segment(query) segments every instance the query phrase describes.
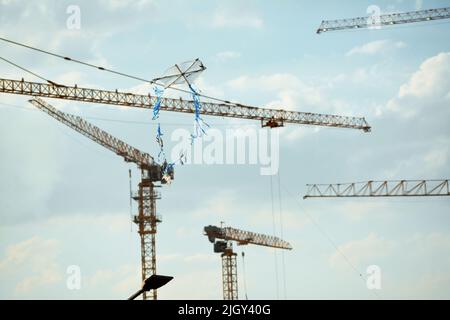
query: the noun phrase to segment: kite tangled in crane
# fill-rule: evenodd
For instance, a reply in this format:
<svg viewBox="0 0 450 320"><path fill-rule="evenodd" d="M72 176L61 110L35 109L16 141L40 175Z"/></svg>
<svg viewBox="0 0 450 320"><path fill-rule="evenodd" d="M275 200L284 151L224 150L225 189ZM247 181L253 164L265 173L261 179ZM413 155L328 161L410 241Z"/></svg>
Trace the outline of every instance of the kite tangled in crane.
<svg viewBox="0 0 450 320"><path fill-rule="evenodd" d="M189 87L191 91L193 99L195 110L194 112L195 116L195 130L194 134L191 134L191 143L193 143L194 139L198 137L200 137L204 134L206 134L204 127L205 126L209 128L209 125L205 122L203 120L200 116L200 107L201 109L199 96L198 94L192 86L193 85L189 84Z"/></svg>
<svg viewBox="0 0 450 320"><path fill-rule="evenodd" d="M158 123L157 132L156 141L158 144L160 148L160 151L158 155L158 161L160 161L161 155L163 155L165 160L166 156L165 158L164 146L162 137L163 135L161 131L160 124L161 123Z"/></svg>
<svg viewBox="0 0 450 320"><path fill-rule="evenodd" d="M195 138L200 137L204 134L206 134L206 128L210 126L201 118L200 113L201 106L200 103L200 96L196 89L193 87L192 83L199 74L206 69L206 68L198 58L194 60L185 62L180 64L176 64L165 72L163 76L152 80L152 82L163 87L163 88L154 87L153 89L157 99L153 107L153 115L152 120L158 119L161 106L162 99L165 89L175 85L181 85L183 84L188 86L193 99L195 120L194 127L194 132L191 136L191 143L193 143ZM158 156L158 161L163 161L163 175L169 176L176 162L171 163L167 163L164 147L160 123L158 123L156 138L156 141L160 148ZM183 165L186 160L184 154L180 154L180 158L176 161Z"/></svg>
<svg viewBox="0 0 450 320"><path fill-rule="evenodd" d="M201 107L200 102L200 95L193 87L192 83L197 78L200 73L206 69L202 62L198 59L187 61L180 64L176 64L168 69L161 77L153 79L152 82L164 86L164 89L160 89L156 88L154 89L157 99L153 109L153 121L159 117L159 112L161 104L161 98L165 89L175 85L186 85L188 86L193 99L195 119L195 127L194 132L191 136L193 142L195 138L200 137L204 134L207 134L205 128L210 126L200 117L200 111Z"/></svg>
<svg viewBox="0 0 450 320"><path fill-rule="evenodd" d="M164 89L159 89L158 87L154 87L154 92L157 97L156 103L155 104L153 108L153 116L152 120L155 120L159 118L159 114L161 103L161 99L164 92Z"/></svg>

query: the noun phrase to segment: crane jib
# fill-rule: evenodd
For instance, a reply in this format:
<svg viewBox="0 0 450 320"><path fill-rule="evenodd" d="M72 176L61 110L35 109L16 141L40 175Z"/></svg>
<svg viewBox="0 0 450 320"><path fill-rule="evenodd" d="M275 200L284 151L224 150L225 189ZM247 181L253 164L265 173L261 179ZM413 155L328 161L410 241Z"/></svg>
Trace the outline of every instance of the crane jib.
<svg viewBox="0 0 450 320"><path fill-rule="evenodd" d="M226 117L261 121L263 126L273 128L283 126L284 123L342 128L362 130L365 132L370 132L371 128L364 118L294 111L290 111L275 109L253 107L234 103L216 103L202 100L200 113L204 115ZM158 97L150 94L146 95L104 90L88 88L83 88L76 86L64 86L52 84L32 82L21 80L0 79L0 92L14 94L43 97L104 104L152 109ZM161 98L161 110L168 111L186 113L195 113L195 108L194 101L185 99Z"/></svg>

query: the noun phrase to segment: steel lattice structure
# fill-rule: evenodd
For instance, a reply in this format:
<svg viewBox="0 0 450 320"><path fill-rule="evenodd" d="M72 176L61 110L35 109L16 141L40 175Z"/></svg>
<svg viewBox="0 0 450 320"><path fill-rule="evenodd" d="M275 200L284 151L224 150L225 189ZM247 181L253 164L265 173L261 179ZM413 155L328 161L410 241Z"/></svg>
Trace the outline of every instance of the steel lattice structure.
<svg viewBox="0 0 450 320"><path fill-rule="evenodd" d="M369 133L371 128L364 118L291 111L253 107L230 103L217 103L202 101L200 113L205 115L255 120L260 120L263 126L276 127L282 126L286 123L330 127L358 129ZM0 92L14 94L26 95L86 102L141 108L152 108L157 100L156 96L95 89L74 87L7 79L0 79ZM190 100L167 98L161 98L161 104L160 109L166 111L189 113L195 113L195 108L194 102Z"/></svg>
<svg viewBox="0 0 450 320"><path fill-rule="evenodd" d="M214 252L218 253L222 253L222 271L223 293L224 300L234 300L238 299L237 261L236 257L236 253L233 252L232 241L236 241L238 245L242 245L253 244L268 247L291 250L292 246L287 242L277 237L251 232L228 227L219 227L211 225L204 227L204 231L210 242L214 244ZM216 242L216 239L222 240Z"/></svg>
<svg viewBox="0 0 450 320"><path fill-rule="evenodd" d="M221 255L222 261L222 272L223 292L223 296L224 300L238 300L237 262L237 254L231 250L227 250Z"/></svg>
<svg viewBox="0 0 450 320"><path fill-rule="evenodd" d="M156 241L157 223L161 222L161 218L156 215L156 200L160 198L160 193L155 190L155 186L152 180L145 176L145 172L143 172L139 186L137 195L132 198L138 202L138 215L134 217L134 222L138 225L141 244L141 276L143 281L156 273ZM148 292L143 292L143 300L150 299L157 300L157 290L151 290Z"/></svg>
<svg viewBox="0 0 450 320"><path fill-rule="evenodd" d="M138 186L138 191L132 198L138 202L138 214L134 217L134 221L138 226L138 231L141 241L141 249L142 281L156 273L156 241L157 223L161 222L161 218L156 215L156 200L160 199L160 195L155 189L155 182L166 183L162 173L162 167L154 161L150 155L139 150L129 145L81 118L58 110L41 99L36 98L29 101L35 106L66 125L122 157L128 162L134 162L141 170L141 181ZM157 299L157 294L156 290L152 290L148 293L144 291L143 298ZM170 178L173 179L173 171Z"/></svg>
<svg viewBox="0 0 450 320"><path fill-rule="evenodd" d="M221 239L227 241L236 241L238 245L254 244L257 245L290 250L292 249L291 245L287 242L277 237L236 229L231 227L227 227L221 228L214 227L212 228L205 228L205 232L209 238L214 238Z"/></svg>
<svg viewBox="0 0 450 320"><path fill-rule="evenodd" d="M308 189L304 199L311 198L329 198L352 197L386 197L409 196L450 196L449 184L449 180L402 180L398 181L373 181L354 183L332 184L315 184L307 185Z"/></svg>
<svg viewBox="0 0 450 320"><path fill-rule="evenodd" d="M147 153L142 152L92 124L78 116L72 115L58 110L43 100L38 98L29 100L30 103L59 121L63 123L94 141L124 158L125 162L134 162L140 167L150 168L152 166L159 167L159 165L155 163L153 158Z"/></svg>
<svg viewBox="0 0 450 320"><path fill-rule="evenodd" d="M325 32L349 29L371 28L372 27L387 26L410 23L446 19L450 19L450 7L445 8L441 8L424 10L399 13L385 14L372 17L361 17L345 19L331 20L327 20L323 21L317 31L318 34Z"/></svg>

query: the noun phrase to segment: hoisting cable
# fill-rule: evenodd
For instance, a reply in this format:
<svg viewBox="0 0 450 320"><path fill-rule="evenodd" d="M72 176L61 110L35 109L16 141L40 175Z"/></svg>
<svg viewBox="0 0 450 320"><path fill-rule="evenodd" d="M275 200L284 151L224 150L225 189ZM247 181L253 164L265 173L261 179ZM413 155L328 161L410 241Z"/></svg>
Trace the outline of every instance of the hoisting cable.
<svg viewBox="0 0 450 320"><path fill-rule="evenodd" d="M244 290L245 295L245 299L248 300L247 291L246 275L245 260L244 258L245 254L243 250L242 253L242 258L243 274Z"/></svg>
<svg viewBox="0 0 450 320"><path fill-rule="evenodd" d="M145 79L144 78L113 70L105 67L99 66L66 56L65 56L41 49L28 45L11 40L1 37L0 36L0 41L2 41L19 46L32 50L68 61L84 65L85 66L97 69L98 70L107 72L124 77L130 78L138 81L156 85L162 87L166 86L158 81ZM197 95L201 97L220 102L227 104L232 105L242 106L242 104L234 103L227 100L221 99L198 93ZM192 91L174 87L170 87L170 89L189 94L191 95ZM40 78L48 82L50 82L46 79ZM52 83L56 85L58 84Z"/></svg>
<svg viewBox="0 0 450 320"><path fill-rule="evenodd" d="M270 184L271 202L272 220L273 232L273 236L276 237L276 227L275 222L274 203L273 186L273 182L272 175L270 175ZM279 287L278 272L277 249L273 249L275 262L275 271L276 285L277 301L279 298Z"/></svg>
<svg viewBox="0 0 450 320"><path fill-rule="evenodd" d="M278 190L279 210L280 230L280 235L281 239L284 239L283 230L283 217L282 202L281 187L281 183L280 172L278 169L278 175L277 173L278 179ZM285 258L285 254L283 249L281 253L282 263L282 274L284 299L286 300L287 298L287 292L286 277Z"/></svg>
<svg viewBox="0 0 450 320"><path fill-rule="evenodd" d="M41 76L32 71L17 64L3 57L0 57L0 60L2 60L9 64L22 70L48 83L57 86L63 86Z"/></svg>
<svg viewBox="0 0 450 320"><path fill-rule="evenodd" d="M296 197L286 188L282 186L283 190L290 196L295 200L301 210L313 224L316 228L328 241L333 247L343 258L346 262L355 272L358 276L364 283L366 285L367 281L366 277L364 277L363 273L358 270L349 259L339 248L337 245L327 233L322 229L318 223L307 211L303 209L300 203ZM379 293L378 293L374 290L369 290L375 294L379 300L381 297Z"/></svg>
<svg viewBox="0 0 450 320"><path fill-rule="evenodd" d="M130 168L129 170L129 197L130 215L130 232L132 232L132 223L133 219L132 206L132 173Z"/></svg>

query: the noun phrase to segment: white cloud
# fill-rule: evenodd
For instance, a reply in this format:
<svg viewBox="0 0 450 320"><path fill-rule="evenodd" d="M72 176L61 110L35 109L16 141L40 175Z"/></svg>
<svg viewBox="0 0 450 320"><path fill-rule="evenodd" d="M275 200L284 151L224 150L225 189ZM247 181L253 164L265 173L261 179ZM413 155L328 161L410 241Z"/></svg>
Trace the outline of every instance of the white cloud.
<svg viewBox="0 0 450 320"><path fill-rule="evenodd" d="M398 95L399 98L410 96L419 97L424 97L437 95L441 98L448 94L450 91L450 52L441 53L424 61L418 71L413 74L407 83L401 86Z"/></svg>
<svg viewBox="0 0 450 320"><path fill-rule="evenodd" d="M217 9L213 15L212 22L212 26L218 28L251 28L258 29L263 27L264 23L262 18L256 13L246 9L240 7L232 8L226 8L222 7L222 8Z"/></svg>
<svg viewBox="0 0 450 320"><path fill-rule="evenodd" d="M62 229L69 225L75 228L83 228L83 226L89 225L90 228L101 228L111 234L119 234L125 232L129 232L131 223L129 215L120 213L116 214L100 214L97 212L89 215L85 213L79 214L73 214L65 216L58 216L49 218L45 223L45 227L57 229Z"/></svg>
<svg viewBox="0 0 450 320"><path fill-rule="evenodd" d="M222 219L230 218L233 213L234 209L233 210L236 197L234 190L222 190L216 196L210 197L202 207L194 212L193 215L196 218L204 219L208 217L212 218L216 218L217 220Z"/></svg>
<svg viewBox="0 0 450 320"><path fill-rule="evenodd" d="M284 210L280 216L279 212L275 212L275 221L277 226L280 226L281 218L283 225L283 229L289 230L287 229L298 230L302 229L311 222L303 215L297 212L292 212ZM250 224L253 226L264 226L268 231L272 226L272 220L273 222L272 212L262 209L253 214L249 219ZM272 234L272 231L268 232Z"/></svg>
<svg viewBox="0 0 450 320"><path fill-rule="evenodd" d="M296 111L321 113L330 114L340 114L346 116L360 116L361 110L360 106L350 104L332 95L328 83L322 81L310 82L306 82L293 74L285 73L276 73L267 75L253 76L243 75L227 82L225 85L234 90L239 91L246 92L254 90L258 92L263 92L271 97L264 105L269 108ZM293 134L295 135L301 136L301 133ZM365 114L368 114L366 109Z"/></svg>
<svg viewBox="0 0 450 320"><path fill-rule="evenodd" d="M239 52L233 51L224 51L216 54L216 58L220 61L223 62L241 57L241 55Z"/></svg>
<svg viewBox="0 0 450 320"><path fill-rule="evenodd" d="M341 253L342 252L357 269L364 273L366 267L373 264L380 266L382 271L383 295L390 298L413 299L448 298L450 277L448 270L450 266L448 255L450 248L450 234L446 233L432 232L427 234L419 233L409 237L396 240L387 240L371 233L365 238L348 242L339 246L339 251L335 251L329 258L332 267L349 268ZM395 277L397 271L402 273Z"/></svg>
<svg viewBox="0 0 450 320"><path fill-rule="evenodd" d="M337 250L330 256L329 261L333 267L341 267L348 268L347 262L343 255L353 264L357 266L363 265L367 266L372 264L376 264L379 259L389 255L394 246L392 242L383 239L374 233L370 233L366 238L351 241L339 246Z"/></svg>
<svg viewBox="0 0 450 320"><path fill-rule="evenodd" d="M316 127L311 128L303 127L292 127L294 126L287 128L286 127L281 129L283 130L287 130L280 134L287 139L289 141L297 141L300 139L302 139L318 132L322 129L321 128L316 126Z"/></svg>
<svg viewBox="0 0 450 320"><path fill-rule="evenodd" d="M201 263L212 262L216 263L217 262L217 258L216 255L212 254L192 254L194 255L189 255L184 257L184 261L190 263Z"/></svg>
<svg viewBox="0 0 450 320"><path fill-rule="evenodd" d="M399 49L405 47L406 45L405 43L400 41L398 42L393 42L389 40L376 40L378 41L373 41L360 46L356 46L346 53L346 56L352 56L356 54L360 54L373 55L377 54L384 53L391 49Z"/></svg>
<svg viewBox="0 0 450 320"><path fill-rule="evenodd" d="M222 290L221 283L222 285L220 270L218 267L211 270L205 269L177 275L176 280L164 287L158 294L162 298L175 300L180 299L184 300L213 299L217 300L221 298Z"/></svg>
<svg viewBox="0 0 450 320"><path fill-rule="evenodd" d="M63 278L62 270L58 264L56 258L60 251L60 242L50 239L46 239L36 236L12 245L6 248L6 256L0 262L0 274L4 277L16 276L18 274L24 274L28 275L19 280L15 288L14 294L19 297L26 297L31 292L35 290L41 290L46 286L60 282ZM27 272L20 272L25 270Z"/></svg>
<svg viewBox="0 0 450 320"><path fill-rule="evenodd" d="M140 272L141 274L140 266L126 264L113 269L99 269L94 274L87 276L83 283L84 290L94 292L97 288L101 288L103 293L102 296L107 297L109 292L111 294L110 298L116 297L126 297L139 288L140 284Z"/></svg>
<svg viewBox="0 0 450 320"><path fill-rule="evenodd" d="M405 284L399 288L399 295L401 299L407 298L408 299L433 299L431 300L441 299L448 300L448 289L450 286L450 272L440 272L436 273L426 274L417 279L414 282Z"/></svg>
<svg viewBox="0 0 450 320"><path fill-rule="evenodd" d="M65 149L61 135L56 126L49 126L47 116L39 113L28 110L22 112L14 110L2 109L2 116L0 120L0 145L2 156L0 168L0 174L2 178L2 205L4 209L1 215L4 223L26 219L36 218L41 212L45 210L46 202L51 196L57 183L62 179L61 173L64 167L64 161L65 157L62 153ZM22 97L13 100L15 105L23 105L28 107L28 103L24 102L26 98ZM21 205L17 207L18 195L26 195L26 200ZM1 101L6 101L4 96ZM13 216L8 212L14 212Z"/></svg>
<svg viewBox="0 0 450 320"><path fill-rule="evenodd" d="M252 77L244 75L229 81L226 85L235 90L264 89L264 91L276 93L277 99L267 103L268 107L290 110L298 110L302 105L319 106L323 101L323 95L319 88L305 83L294 75L285 73L279 73L275 74Z"/></svg>
<svg viewBox="0 0 450 320"><path fill-rule="evenodd" d="M439 169L444 168L448 165L449 161L450 153L450 139L446 140L448 141L442 142L438 142L437 145L432 148L425 154L423 158L426 167L430 172L439 172Z"/></svg>
<svg viewBox="0 0 450 320"><path fill-rule="evenodd" d="M198 89L199 92L206 95L218 98L224 98L224 91L218 86L213 85L207 82L203 76L199 76L195 81L195 85Z"/></svg>
<svg viewBox="0 0 450 320"><path fill-rule="evenodd" d="M450 250L450 235L442 233L435 232L426 234L420 233L416 234L409 239L404 242L407 244L416 247L416 253L420 254L427 253L433 253L437 250L445 252Z"/></svg>
<svg viewBox="0 0 450 320"><path fill-rule="evenodd" d="M359 221L364 218L371 216L376 216L378 217L387 211L386 204L379 202L370 203L364 202L365 203L359 202L349 202L351 201L343 203L339 208L343 215L347 217L353 221Z"/></svg>
<svg viewBox="0 0 450 320"><path fill-rule="evenodd" d="M154 2L153 0L101 0L101 6L108 9L113 11L118 10L122 10L125 8L130 8L142 9L146 7L150 7L153 6Z"/></svg>
<svg viewBox="0 0 450 320"><path fill-rule="evenodd" d="M444 112L448 112L448 103L446 98L450 92L450 52L443 52L424 61L421 65L418 71L413 74L407 82L400 87L397 97L390 100L387 104L387 109L393 111L397 112L406 118L417 116L421 112L427 110L435 112L439 111Z"/></svg>

